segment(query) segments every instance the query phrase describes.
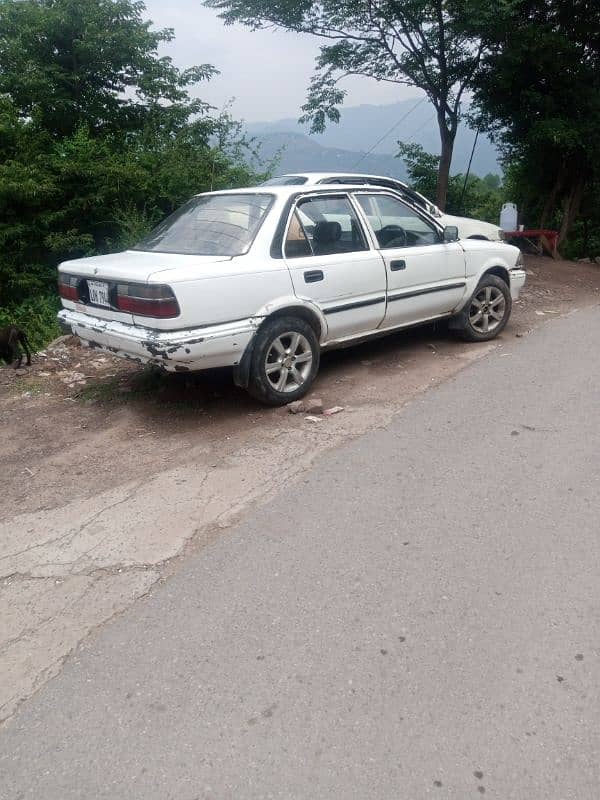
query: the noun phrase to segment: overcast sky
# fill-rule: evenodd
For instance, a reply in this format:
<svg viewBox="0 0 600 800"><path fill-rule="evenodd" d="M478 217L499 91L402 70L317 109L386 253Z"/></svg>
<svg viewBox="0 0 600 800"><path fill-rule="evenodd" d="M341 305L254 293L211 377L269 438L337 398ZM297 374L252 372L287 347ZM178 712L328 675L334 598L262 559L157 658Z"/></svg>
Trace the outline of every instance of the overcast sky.
<svg viewBox="0 0 600 800"><path fill-rule="evenodd" d="M222 73L209 83L200 85L197 94L220 109L229 99L234 98L233 113L237 118L252 121L274 120L285 117L299 118L318 49L317 39L279 31L261 31L253 32L241 25L225 26L214 11L203 7L200 0L146 0L147 18L152 19L159 28L169 27L175 30L175 40L165 50L179 67L187 67L200 63L211 63ZM357 78L347 80L348 93L345 105L359 105L363 103L382 104L391 103L417 95L414 89Z"/></svg>

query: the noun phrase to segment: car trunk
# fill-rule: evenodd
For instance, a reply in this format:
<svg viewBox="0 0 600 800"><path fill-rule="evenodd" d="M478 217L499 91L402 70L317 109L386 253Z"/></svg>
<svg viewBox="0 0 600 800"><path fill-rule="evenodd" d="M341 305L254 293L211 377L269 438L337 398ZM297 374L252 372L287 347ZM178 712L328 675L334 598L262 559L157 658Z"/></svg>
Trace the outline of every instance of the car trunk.
<svg viewBox="0 0 600 800"><path fill-rule="evenodd" d="M112 320L151 327L153 315L139 316L117 307L119 287L128 286L149 286L160 283L159 273L165 275L170 271L182 266L199 268L210 263L231 260L226 256L192 256L180 254L170 254L131 250L115 254L79 259L62 263L59 269L59 281L69 280L68 296L61 291L64 306L103 320Z"/></svg>

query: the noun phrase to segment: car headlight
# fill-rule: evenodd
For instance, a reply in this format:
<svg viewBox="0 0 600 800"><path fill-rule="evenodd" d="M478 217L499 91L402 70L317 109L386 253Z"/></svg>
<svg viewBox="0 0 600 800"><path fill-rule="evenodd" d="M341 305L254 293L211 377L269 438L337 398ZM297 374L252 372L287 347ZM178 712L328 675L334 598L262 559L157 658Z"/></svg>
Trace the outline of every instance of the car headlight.
<svg viewBox="0 0 600 800"><path fill-rule="evenodd" d="M525 265L524 258L522 252L519 252L515 264L515 269L523 269Z"/></svg>

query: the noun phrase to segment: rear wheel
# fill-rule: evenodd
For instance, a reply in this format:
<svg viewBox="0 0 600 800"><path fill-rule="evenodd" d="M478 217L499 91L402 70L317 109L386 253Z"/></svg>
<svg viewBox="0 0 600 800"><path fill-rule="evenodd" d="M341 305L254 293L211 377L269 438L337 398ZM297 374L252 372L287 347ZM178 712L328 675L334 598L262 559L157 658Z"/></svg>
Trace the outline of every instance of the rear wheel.
<svg viewBox="0 0 600 800"><path fill-rule="evenodd" d="M496 337L505 327L511 314L512 300L509 287L502 279L492 274L486 274L481 280L474 292L469 303L464 319L464 325L460 331L462 337L468 341L487 341Z"/></svg>
<svg viewBox="0 0 600 800"><path fill-rule="evenodd" d="M303 397L309 390L313 383L319 368L320 350L316 334L312 327L302 319L291 316L286 316L267 321L257 334L251 360L248 390L251 395L262 402L273 406L283 405Z"/></svg>

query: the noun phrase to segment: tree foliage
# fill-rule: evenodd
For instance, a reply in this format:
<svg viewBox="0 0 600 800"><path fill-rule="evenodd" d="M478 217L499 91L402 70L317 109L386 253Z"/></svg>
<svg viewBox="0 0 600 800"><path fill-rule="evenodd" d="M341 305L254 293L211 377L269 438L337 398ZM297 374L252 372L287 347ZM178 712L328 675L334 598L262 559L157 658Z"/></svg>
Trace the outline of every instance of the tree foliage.
<svg viewBox="0 0 600 800"><path fill-rule="evenodd" d="M0 93L10 96L20 115L31 120L36 126L56 136L69 136L82 126L100 134L111 133L120 137L128 131L136 132L146 124L159 119L163 125L171 118L176 122L185 122L191 112L207 108L199 101L191 101L186 89L199 81L211 77L216 71L213 66L205 64L181 71L166 57L158 57L158 46L173 39L172 29L152 30L150 21L143 21L144 4L133 0L1 0L0 9Z"/></svg>
<svg viewBox="0 0 600 800"><path fill-rule="evenodd" d="M159 57L157 47L172 37L171 31L154 31L142 17L144 4L127 0L0 0L0 318L28 315L33 319L32 299L38 298L39 308L51 309L56 285L56 264L67 258L90 255L128 246L195 192L251 183L258 178L247 166L249 149L239 126L226 113L215 117L207 105L189 96L188 89L201 78L207 78L216 71L207 64L180 72L169 59Z"/></svg>
<svg viewBox="0 0 600 800"><path fill-rule="evenodd" d="M303 0L204 0L204 4L217 10L227 23L240 22L254 29L272 26L314 35L328 42L321 47L304 112L314 131L321 131L327 122L339 120L339 107L346 96L339 79L352 75L368 76L376 80L415 86L423 90L435 108L440 135L441 153L436 194L438 205L443 208L446 201L447 182L462 100L478 68L484 45L476 20L484 30L483 21L495 11L480 0L324 0L318 3Z"/></svg>
<svg viewBox="0 0 600 800"><path fill-rule="evenodd" d="M515 0L505 21L487 32L492 45L477 76L475 100L479 109L479 121L503 148L510 184L522 209L522 215L528 226L559 227L561 242L571 231L581 209L587 214L595 213L597 192L600 181L600 140L597 133L600 126L600 4L586 0Z"/></svg>
<svg viewBox="0 0 600 800"><path fill-rule="evenodd" d="M499 175L489 174L482 178L473 174L465 175L458 173L449 177L446 213L462 216L466 216L498 224L502 205L505 200L505 191ZM430 199L434 197L439 163L439 156L428 153L419 145L399 143L399 155L405 162L411 185L422 194Z"/></svg>

